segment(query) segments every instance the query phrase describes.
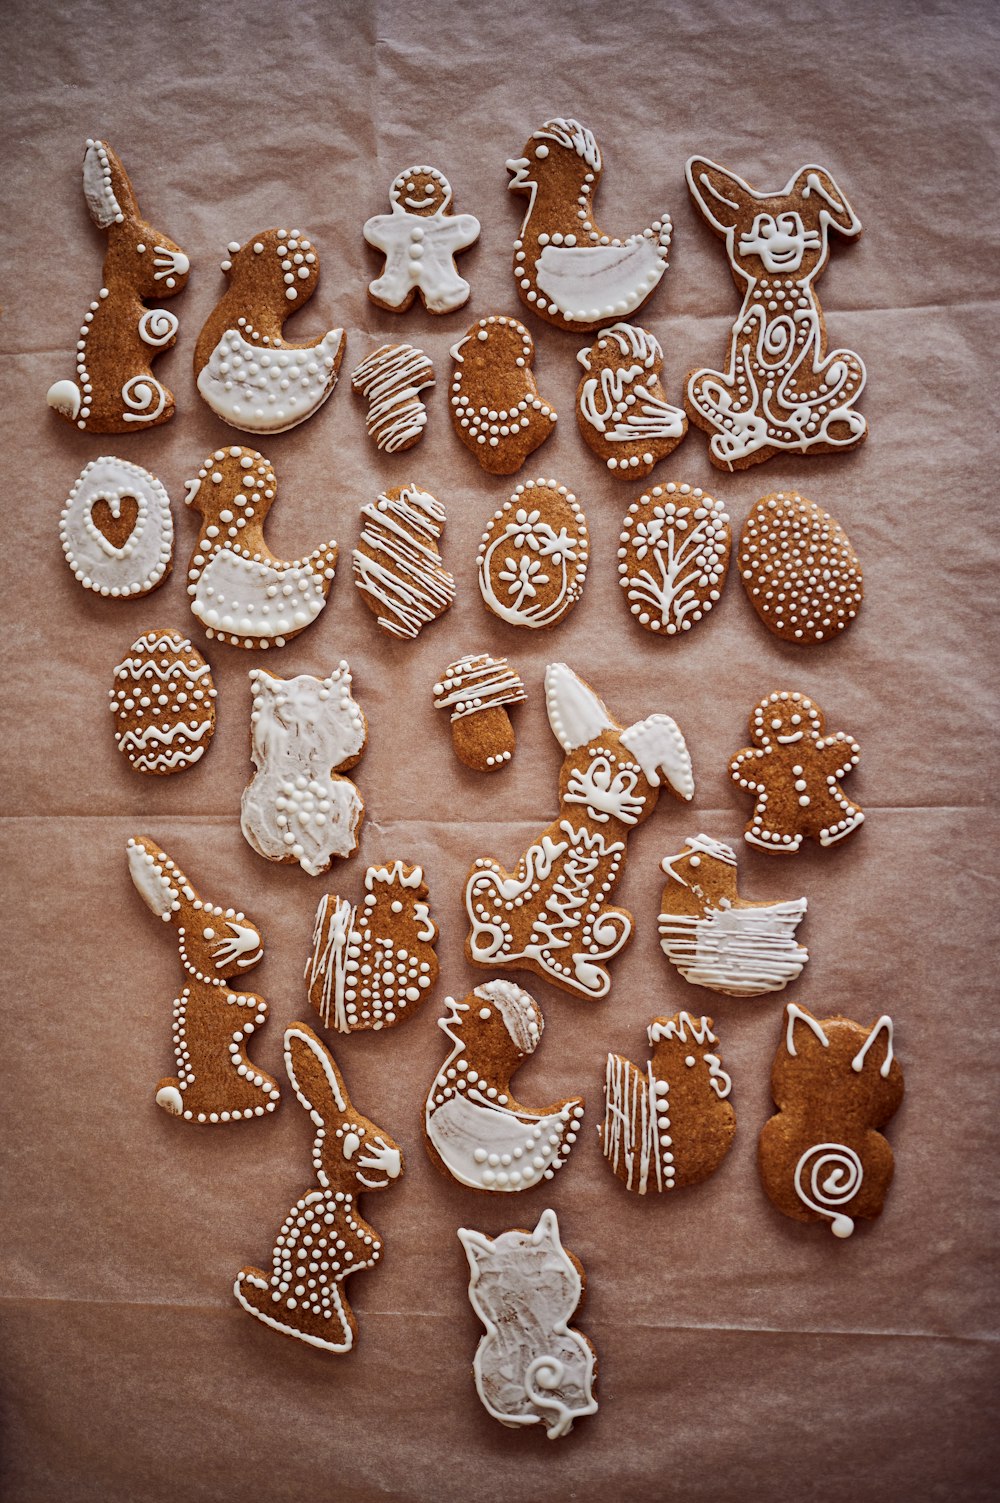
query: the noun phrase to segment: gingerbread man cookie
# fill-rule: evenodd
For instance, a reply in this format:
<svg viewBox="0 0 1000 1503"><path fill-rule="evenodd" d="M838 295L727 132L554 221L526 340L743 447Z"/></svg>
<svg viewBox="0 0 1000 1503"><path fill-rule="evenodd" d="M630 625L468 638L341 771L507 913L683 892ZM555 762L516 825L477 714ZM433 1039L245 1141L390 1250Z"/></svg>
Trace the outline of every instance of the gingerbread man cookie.
<svg viewBox="0 0 1000 1503"><path fill-rule="evenodd" d="M540 396L533 372L534 341L521 321L501 315L492 315L479 320L450 350L455 366L451 386L450 408L455 433L489 474L510 475L520 469L528 456L551 436L558 416L553 406Z"/></svg>
<svg viewBox="0 0 1000 1503"><path fill-rule="evenodd" d="M450 313L464 305L470 294L470 286L458 273L454 259L457 253L471 246L480 234L480 223L473 215L451 213L452 189L448 179L436 167L412 166L399 174L388 189L392 212L369 218L362 231L367 242L385 255L384 272L368 286L370 300L386 310L404 312L418 292L430 314Z"/></svg>
<svg viewBox="0 0 1000 1503"><path fill-rule="evenodd" d="M601 330L592 344L579 351L577 359L585 371L577 390L577 417L580 433L588 447L603 461L610 472L620 478L645 477L657 463L673 451L687 432L688 422L684 411L669 404L660 380L664 354L658 340L646 330L626 323L617 323Z"/></svg>
<svg viewBox="0 0 1000 1503"><path fill-rule="evenodd" d="M787 854L797 851L806 836L825 846L835 844L856 830L864 821L864 812L847 798L838 784L860 761L860 746L844 731L825 736L825 716L815 702L798 692L780 690L763 699L752 712L749 724L754 746L741 749L730 763L731 777L741 788L755 796L754 817L744 832L746 841L772 853Z"/></svg>

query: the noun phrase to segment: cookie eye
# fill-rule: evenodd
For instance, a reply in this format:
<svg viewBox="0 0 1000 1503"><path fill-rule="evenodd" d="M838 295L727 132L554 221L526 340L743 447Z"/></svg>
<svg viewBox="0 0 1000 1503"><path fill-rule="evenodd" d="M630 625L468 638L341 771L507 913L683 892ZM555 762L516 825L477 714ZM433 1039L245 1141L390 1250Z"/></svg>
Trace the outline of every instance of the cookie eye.
<svg viewBox="0 0 1000 1503"><path fill-rule="evenodd" d="M411 181L407 183L407 192L412 193L415 191L415 182Z"/></svg>
<svg viewBox="0 0 1000 1503"><path fill-rule="evenodd" d="M206 927L203 932L203 937L208 940L215 938L215 933L214 929L210 927Z"/></svg>
<svg viewBox="0 0 1000 1503"><path fill-rule="evenodd" d="M782 725L782 721L779 717L771 720L771 728L774 730L779 730Z"/></svg>
<svg viewBox="0 0 1000 1503"><path fill-rule="evenodd" d="M492 1014L492 1009L488 1007L484 1007L479 1010L479 1017L483 1020L488 1020Z"/></svg>
<svg viewBox="0 0 1000 1503"><path fill-rule="evenodd" d="M694 1055L688 1055L685 1060L686 1066L690 1067L694 1067L697 1061Z"/></svg>
<svg viewBox="0 0 1000 1503"><path fill-rule="evenodd" d="M793 714L791 717L791 725L799 725L801 722L801 716L797 714Z"/></svg>
<svg viewBox="0 0 1000 1503"><path fill-rule="evenodd" d="M689 865L693 868L699 867L701 863L701 857L695 855L690 858Z"/></svg>
<svg viewBox="0 0 1000 1503"><path fill-rule="evenodd" d="M146 248L145 244L139 243L136 248L138 254L142 254L145 252Z"/></svg>
<svg viewBox="0 0 1000 1503"><path fill-rule="evenodd" d="M544 160L549 154L549 148L543 144L536 147L536 158Z"/></svg>

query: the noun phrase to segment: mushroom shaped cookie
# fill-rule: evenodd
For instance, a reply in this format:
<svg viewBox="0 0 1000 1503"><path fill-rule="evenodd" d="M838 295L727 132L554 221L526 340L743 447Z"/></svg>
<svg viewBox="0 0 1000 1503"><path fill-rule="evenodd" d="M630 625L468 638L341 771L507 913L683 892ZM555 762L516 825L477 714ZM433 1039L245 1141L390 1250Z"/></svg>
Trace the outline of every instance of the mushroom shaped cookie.
<svg viewBox="0 0 1000 1503"><path fill-rule="evenodd" d="M484 772L497 771L511 760L517 743L506 707L524 701L527 695L519 675L510 667L506 658L495 659L486 654L470 654L450 664L434 688L435 708L450 710L453 745L458 760L474 770Z"/></svg>

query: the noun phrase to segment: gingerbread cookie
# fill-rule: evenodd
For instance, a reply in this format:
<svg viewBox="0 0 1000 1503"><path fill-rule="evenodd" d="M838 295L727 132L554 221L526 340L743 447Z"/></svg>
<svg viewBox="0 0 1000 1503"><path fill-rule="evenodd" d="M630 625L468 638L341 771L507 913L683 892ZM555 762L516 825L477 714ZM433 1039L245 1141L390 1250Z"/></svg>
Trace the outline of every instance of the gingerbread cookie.
<svg viewBox="0 0 1000 1503"><path fill-rule="evenodd" d="M225 980L253 968L263 956L263 942L257 927L242 913L203 901L182 871L149 837L129 838L126 853L132 882L151 911L176 929L185 985L173 1005L173 1036L177 1076L159 1081L155 1099L160 1108L184 1120L215 1124L260 1117L275 1110L281 1096L276 1082L244 1054L244 1041L267 1021L267 1003L256 994L230 991Z"/></svg>
<svg viewBox="0 0 1000 1503"><path fill-rule="evenodd" d="M129 655L114 668L114 685L109 692L109 709L116 718L114 738L120 752L136 772L165 776L187 769L201 759L214 737L217 693L208 662L181 632L173 629L151 629L138 638L129 649Z"/></svg>
<svg viewBox="0 0 1000 1503"><path fill-rule="evenodd" d="M173 544L173 524L169 498L161 482L147 470L113 456L103 456L85 465L66 502L60 518L60 539L65 557L76 579L86 588L108 598L137 598L157 588L171 571Z"/></svg>
<svg viewBox="0 0 1000 1503"><path fill-rule="evenodd" d="M76 380L59 380L48 389L47 404L80 429L98 433L125 433L162 424L174 416L174 395L152 376L152 361L176 342L178 318L166 309L145 307L145 299L178 295L187 284L190 260L173 241L142 218L132 186L117 155L104 141L88 139L83 162L83 190L92 221L108 236L100 292L87 310L77 343Z"/></svg>
<svg viewBox="0 0 1000 1503"><path fill-rule="evenodd" d="M665 857L660 866L669 879L661 897L659 921L660 944L666 956L688 982L729 996L752 997L780 990L800 975L809 955L806 949L795 942L795 932L808 907L806 898L774 902L752 902L741 897L737 889L737 857L730 847L703 834L688 838L678 855Z"/></svg>
<svg viewBox="0 0 1000 1503"><path fill-rule="evenodd" d="M596 1412L598 1405L593 1395L597 1374L596 1352L588 1337L568 1324L579 1311L587 1283L580 1262L562 1246L555 1211L546 1208L533 1231L514 1229L493 1238L474 1230L458 1229L470 1266L469 1298L486 1331L477 1348L473 1369L478 1396L491 1416L512 1429L544 1423L549 1440L569 1434L576 1419Z"/></svg>
<svg viewBox="0 0 1000 1503"><path fill-rule="evenodd" d="M671 636L691 629L719 600L728 570L731 545L730 519L722 504L696 487L671 482L654 488L631 504L625 517L618 552L619 581L633 617L648 631Z"/></svg>
<svg viewBox="0 0 1000 1503"><path fill-rule="evenodd" d="M434 384L435 377L432 363L422 350L409 344L381 346L362 362L352 374L352 388L368 400L367 431L378 449L390 453L402 452L413 447L419 442L427 422L427 410L419 395L421 391Z"/></svg>
<svg viewBox="0 0 1000 1503"><path fill-rule="evenodd" d="M711 435L709 457L719 469L743 469L785 451L811 455L853 448L867 437L867 421L853 408L865 385L866 369L857 354L843 348L828 353L825 322L814 286L827 262L829 229L853 238L861 232L860 221L828 172L820 166L804 166L777 192L758 192L734 174L703 158L693 156L687 163L687 180L697 205L713 229L725 240L733 278L744 299L731 333L726 371L700 370L689 375L685 401L692 420Z"/></svg>
<svg viewBox="0 0 1000 1503"><path fill-rule="evenodd" d="M252 669L251 754L256 772L242 795L241 826L249 845L267 860L297 864L312 876L327 870L334 856L345 858L355 853L365 805L353 781L340 775L359 763L367 742L367 720L352 694L352 679L348 663L342 660L328 677L320 679L304 674L285 680L264 669Z"/></svg>
<svg viewBox="0 0 1000 1503"><path fill-rule="evenodd" d="M752 712L749 723L754 746L741 749L730 763L731 778L744 790L755 796L754 817L745 830L745 840L762 849L781 854L798 851L804 836L814 839L824 846L835 844L860 827L865 813L848 799L838 784L860 761L860 746L844 731L825 736L825 716L817 704L799 692L779 691L763 699Z"/></svg>
<svg viewBox="0 0 1000 1503"><path fill-rule="evenodd" d="M846 533L826 511L796 494L778 493L766 496L756 503L745 522L739 545L739 571L749 598L764 624L780 638L802 644L826 641L838 635L855 619L864 595L861 565Z"/></svg>
<svg viewBox="0 0 1000 1503"><path fill-rule="evenodd" d="M772 1068L772 1095L779 1112L765 1123L758 1143L758 1162L762 1185L773 1205L786 1216L799 1221L828 1223L835 1237L850 1237L858 1218L872 1220L880 1215L894 1174L893 1152L881 1131L901 1105L904 1092L903 1071L894 1056L892 1019L884 1014L868 1028L839 1015L820 1020L791 1002L787 1007L783 1035Z"/></svg>
<svg viewBox="0 0 1000 1503"><path fill-rule="evenodd" d="M332 540L303 558L287 561L272 555L264 539L264 524L278 488L271 464L255 450L233 446L210 454L194 479L187 482L186 503L202 514L202 524L188 572L191 609L210 637L244 648L283 646L313 622L325 606L336 568L339 547Z"/></svg>
<svg viewBox="0 0 1000 1503"><path fill-rule="evenodd" d="M415 639L424 626L440 617L454 602L455 586L454 576L444 568L439 548L446 520L445 508L434 496L412 483L388 490L362 508L360 540L353 554L354 581L366 604L386 632L401 639Z"/></svg>
<svg viewBox="0 0 1000 1503"><path fill-rule="evenodd" d="M355 1110L337 1065L318 1037L303 1023L294 1023L284 1034L285 1066L297 1098L316 1128L311 1157L319 1187L305 1192L288 1213L275 1240L270 1272L253 1266L241 1268L234 1285L234 1295L245 1310L274 1329L328 1352L344 1353L352 1348L358 1336L357 1320L342 1289L346 1278L371 1267L380 1259L383 1244L375 1230L362 1219L356 1208L359 1195L386 1188L403 1173L403 1153L388 1133Z"/></svg>
<svg viewBox="0 0 1000 1503"><path fill-rule="evenodd" d="M480 234L480 223L473 215L451 213L452 187L443 173L431 166L412 166L399 174L388 189L392 212L371 217L362 229L367 242L386 256L382 274L368 286L368 295L376 305L390 311L406 312L418 291L428 312L435 314L451 313L465 304L470 294L469 284L458 274L454 257L474 243Z"/></svg>
<svg viewBox="0 0 1000 1503"><path fill-rule="evenodd" d="M733 1084L718 1055L707 1047L718 1044L709 1016L698 1019L683 1011L670 1018L656 1018L646 1030L653 1057L643 1069L621 1055L608 1054L605 1087L605 1117L599 1132L605 1157L626 1188L642 1195L650 1191L664 1192L703 1182L717 1170L731 1145L736 1127L735 1113L728 1099Z"/></svg>
<svg viewBox="0 0 1000 1503"><path fill-rule="evenodd" d="M446 997L447 1014L438 1021L453 1047L433 1082L425 1102L424 1132L428 1153L438 1168L471 1189L496 1193L515 1193L552 1178L567 1158L577 1138L584 1107L582 1098L568 1098L543 1109L526 1108L513 1096L510 1085L512 1075L539 1044L544 1024L540 1007L528 993L509 980L498 979L475 988L462 1003Z"/></svg>
<svg viewBox="0 0 1000 1503"><path fill-rule="evenodd" d="M538 629L559 625L583 593L589 557L589 535L585 514L571 491L554 480L541 478L518 485L509 501L502 503L487 526L478 549L478 575L481 594L489 611L511 625Z"/></svg>
<svg viewBox="0 0 1000 1503"><path fill-rule="evenodd" d="M526 699L523 682L505 658L495 659L486 654L470 654L450 664L434 688L434 707L450 710L453 746L458 759L473 770L485 772L497 771L511 760L516 746L515 736L507 708Z"/></svg>
<svg viewBox="0 0 1000 1503"><path fill-rule="evenodd" d="M610 472L622 478L645 477L657 463L671 453L686 434L688 423L684 411L669 404L660 381L664 353L657 339L647 331L626 323L617 323L601 330L592 344L579 351L577 359L585 371L577 390L577 419L580 433L588 447L603 461Z"/></svg>
<svg viewBox="0 0 1000 1503"><path fill-rule="evenodd" d="M534 342L526 327L516 319L497 314L479 320L450 351L455 364L451 386L450 406L454 429L461 442L473 453L485 471L505 476L519 470L528 456L551 436L558 416L554 408L540 396L533 372Z"/></svg>
<svg viewBox="0 0 1000 1503"><path fill-rule="evenodd" d="M596 329L609 320L635 312L647 300L665 272L672 227L666 212L647 229L624 240L607 236L594 222L592 206L602 172L602 157L592 132L572 118L552 118L532 134L521 157L505 163L512 176L509 191L528 195L528 207L515 245L513 268L520 299L546 321L566 330Z"/></svg>
<svg viewBox="0 0 1000 1503"><path fill-rule="evenodd" d="M667 714L653 714L623 730L594 691L562 663L552 663L545 672L546 705L551 728L566 755L559 775L559 817L530 844L511 873L490 857L477 860L466 882L465 904L471 927L465 946L468 959L479 966L531 969L557 986L584 998L602 998L610 990L611 976L603 963L617 954L632 937L633 917L629 911L608 904L622 873L629 833L653 814L663 782L677 798L689 801L695 791L690 758L681 730Z"/></svg>
<svg viewBox="0 0 1000 1503"><path fill-rule="evenodd" d="M304 969L310 1002L326 1027L342 1032L387 1029L411 1017L437 980L439 967L435 947L439 929L430 917L422 868L397 862L367 867L363 903L357 906L332 894L321 899L315 918L312 953Z"/></svg>
<svg viewBox="0 0 1000 1503"><path fill-rule="evenodd" d="M250 432L267 434L285 431L305 421L326 401L334 389L345 348L344 330L338 327L305 344L290 344L283 339L284 322L313 296L319 275L319 259L310 241L297 230L269 229L254 236L243 245L232 241L221 267L228 279L228 288L204 325L195 348L194 370L198 391L217 416L230 425Z"/></svg>

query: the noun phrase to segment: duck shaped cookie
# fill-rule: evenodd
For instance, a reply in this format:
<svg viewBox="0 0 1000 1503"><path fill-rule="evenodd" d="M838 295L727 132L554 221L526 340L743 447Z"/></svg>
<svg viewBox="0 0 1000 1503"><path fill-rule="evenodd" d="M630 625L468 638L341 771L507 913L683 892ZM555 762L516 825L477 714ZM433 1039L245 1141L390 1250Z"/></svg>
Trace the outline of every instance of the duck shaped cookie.
<svg viewBox="0 0 1000 1503"><path fill-rule="evenodd" d="M510 980L498 979L477 987L462 1003L447 997L448 1014L438 1022L454 1047L435 1078L425 1103L425 1139L431 1159L460 1183L472 1189L497 1193L521 1191L554 1176L576 1140L584 1107L582 1098L566 1099L544 1109L526 1109L511 1095L510 1080L515 1071L538 1046L544 1025L540 1007L528 993Z"/></svg>
<svg viewBox="0 0 1000 1503"><path fill-rule="evenodd" d="M273 556L263 538L263 524L276 495L277 481L269 462L255 450L235 446L215 451L203 464L195 478L187 482L185 501L202 514L202 526L188 571L188 589L192 610L209 637L247 648L281 646L304 630L320 614L328 597L338 557L338 545L332 540L301 559L286 561Z"/></svg>
<svg viewBox="0 0 1000 1503"><path fill-rule="evenodd" d="M230 285L203 327L195 348L194 371L199 392L218 417L232 426L255 433L280 433L305 421L325 402L334 389L345 347L344 329L335 328L305 345L288 345L281 335L285 320L312 296L319 277L319 259L310 242L296 230L271 229L258 234L241 247L235 241L228 246L229 258L221 263Z"/></svg>
<svg viewBox="0 0 1000 1503"><path fill-rule="evenodd" d="M450 351L455 364L450 399L453 426L460 441L473 453L484 470L492 474L509 475L521 468L527 457L551 435L557 420L556 410L540 396L533 373L534 341L521 321L498 314L480 319Z"/></svg>
<svg viewBox="0 0 1000 1503"><path fill-rule="evenodd" d="M665 272L672 227L666 212L648 228L623 240L606 235L592 219L592 203L602 172L602 156L592 132L574 119L552 118L531 135L522 157L508 160L505 167L513 174L509 191L529 195L528 207L514 250L514 273L521 300L547 322L568 330L595 330L611 320L631 314L647 300Z"/></svg>

